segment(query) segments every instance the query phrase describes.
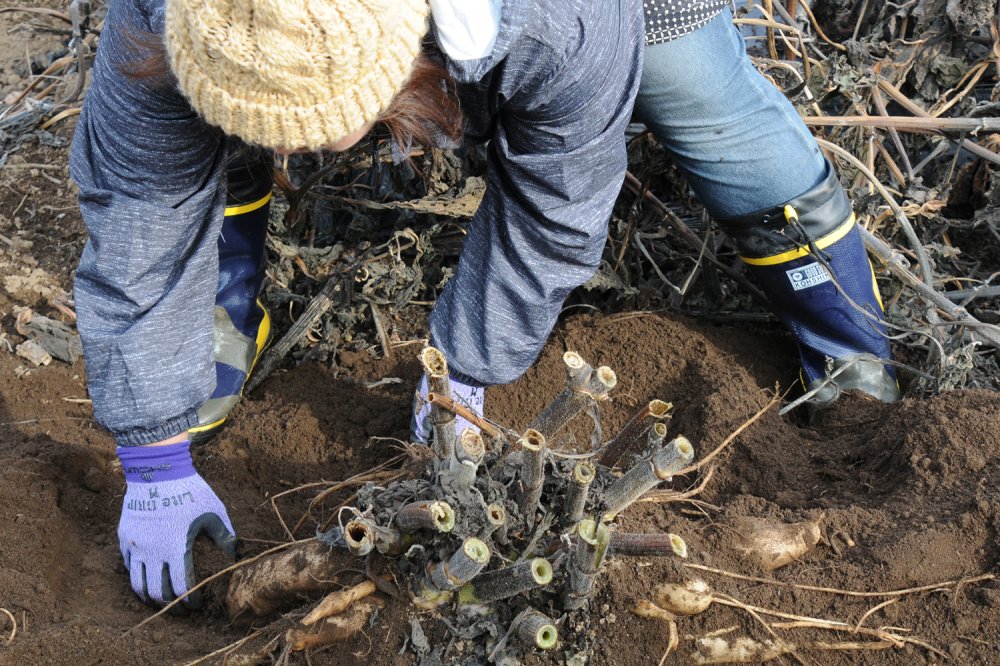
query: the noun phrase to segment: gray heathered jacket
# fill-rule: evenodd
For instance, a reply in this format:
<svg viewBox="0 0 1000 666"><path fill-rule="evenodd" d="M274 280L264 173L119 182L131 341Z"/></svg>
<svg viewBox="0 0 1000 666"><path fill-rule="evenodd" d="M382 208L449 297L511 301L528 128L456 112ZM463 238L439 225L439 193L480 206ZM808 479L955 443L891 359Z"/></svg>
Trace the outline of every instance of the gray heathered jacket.
<svg viewBox="0 0 1000 666"><path fill-rule="evenodd" d="M624 134L640 78L643 34L640 0L504 0L500 32L492 55L480 60L448 63L459 84L469 140L490 141L486 195L470 226L458 268L431 315L432 337L448 356L452 369L476 384L509 382L526 370L539 354L568 292L591 277L600 260L610 213L626 169ZM130 34L163 34L163 0L119 0L111 4L86 102L73 143L70 172L80 188L80 206L90 237L77 272L76 299L95 417L124 445L144 444L178 433L196 422L195 411L213 390L212 322L218 258L216 245L225 199L223 167L230 145L223 133L200 119L170 81L135 81L122 72L142 59Z"/></svg>

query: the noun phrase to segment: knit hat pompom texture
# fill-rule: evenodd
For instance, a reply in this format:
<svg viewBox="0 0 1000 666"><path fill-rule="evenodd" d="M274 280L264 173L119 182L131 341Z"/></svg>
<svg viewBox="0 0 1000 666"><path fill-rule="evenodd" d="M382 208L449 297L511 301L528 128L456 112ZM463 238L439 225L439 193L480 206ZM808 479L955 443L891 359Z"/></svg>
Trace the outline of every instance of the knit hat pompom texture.
<svg viewBox="0 0 1000 666"><path fill-rule="evenodd" d="M354 133L378 117L409 77L427 27L428 0L167 0L166 41L171 66L183 94L207 121L248 142L275 148L316 150Z"/></svg>

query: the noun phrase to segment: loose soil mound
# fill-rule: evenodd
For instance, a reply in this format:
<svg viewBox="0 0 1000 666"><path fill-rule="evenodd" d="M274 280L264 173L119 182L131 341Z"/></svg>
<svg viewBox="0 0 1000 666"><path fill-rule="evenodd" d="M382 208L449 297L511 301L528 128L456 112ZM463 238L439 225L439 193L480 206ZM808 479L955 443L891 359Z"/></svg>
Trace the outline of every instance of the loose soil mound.
<svg viewBox="0 0 1000 666"><path fill-rule="evenodd" d="M773 408L734 441L697 504L638 504L621 519L629 531L674 531L688 540L691 563L757 576L733 555L726 522L736 516L773 516L791 520L822 517L824 539L810 555L773 575L774 580L854 590L887 591L1000 571L997 529L1000 516L1000 396L985 392L953 392L931 400L886 406L851 396L811 419L779 417ZM0 605L18 618L18 635L0 651L3 664L186 663L242 638L248 631L230 626L221 604L224 580L207 588L205 611L185 617L162 618L124 635L152 612L133 598L118 550L115 527L124 484L110 438L91 421L88 406L65 400L85 396L81 367L51 366L16 377L14 357L0 354L0 504L5 508L0 540ZM268 498L307 483L338 480L366 470L398 453L391 440L369 440L374 437L406 438L412 388L418 375L415 346L397 349L394 359L343 358L339 374L308 363L273 377L237 409L226 432L196 453L198 467L228 505L247 555L288 539ZM562 387L561 352L570 348L619 372L615 399L601 409L607 432L620 427L637 406L657 396L675 404L670 433L687 435L703 456L769 401L775 382L790 385L796 365L789 341L769 328L749 331L639 313L605 318L579 317L561 326L535 368L514 384L489 390L487 416L519 429ZM674 561L620 560L610 562L596 598L592 624L579 630L578 647L565 640L559 652L573 651L589 639L594 647L592 664L622 665L655 664L667 643L666 627L631 615L626 608L660 582L695 573ZM989 581L963 586L956 592L909 595L866 618L865 627L902 626L962 663L992 663L1000 640L1000 585ZM699 573L717 590L756 606L854 623L886 597L857 599ZM312 664L415 663L412 654L398 656L414 615L432 638L439 635L435 619L394 601L369 630L345 646L311 655ZM744 611L715 606L701 616L681 621L681 656L692 650L684 639L738 624L738 634L767 635ZM822 664L922 664L940 660L922 649L909 647L875 652L829 652L805 657ZM292 529L318 487L283 496L274 503ZM205 547L196 554L201 574L230 564ZM862 636L790 634L792 640L862 640ZM309 519L294 534L309 537L316 523ZM403 381L368 387L389 376ZM572 431L586 446L586 430ZM333 504L314 516L324 521ZM697 479L677 479L683 488Z"/></svg>

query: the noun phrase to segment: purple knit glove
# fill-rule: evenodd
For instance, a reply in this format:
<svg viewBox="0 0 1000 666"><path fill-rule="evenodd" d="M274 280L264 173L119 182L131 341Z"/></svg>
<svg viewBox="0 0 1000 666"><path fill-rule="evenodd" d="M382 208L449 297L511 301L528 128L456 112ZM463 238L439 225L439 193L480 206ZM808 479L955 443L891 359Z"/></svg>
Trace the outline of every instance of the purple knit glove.
<svg viewBox="0 0 1000 666"><path fill-rule="evenodd" d="M193 466L188 440L180 443L161 446L118 447L117 452L122 464L127 484L118 531L120 549L130 574L132 590L144 601L164 603L184 595L194 582L192 547L196 537L204 530L217 546L235 557L235 532L223 504ZM185 605L196 608L201 602L195 594L185 599Z"/></svg>
<svg viewBox="0 0 1000 666"><path fill-rule="evenodd" d="M427 376L423 375L414 395L413 418L411 424L411 438L413 442L428 444L433 430L433 426L430 420L431 409L427 399L429 389ZM482 416L485 396L485 387L471 386L451 377L449 379L453 400L469 409L478 416ZM478 432L478 428L461 416L456 416L456 434L460 436L465 428L472 428Z"/></svg>

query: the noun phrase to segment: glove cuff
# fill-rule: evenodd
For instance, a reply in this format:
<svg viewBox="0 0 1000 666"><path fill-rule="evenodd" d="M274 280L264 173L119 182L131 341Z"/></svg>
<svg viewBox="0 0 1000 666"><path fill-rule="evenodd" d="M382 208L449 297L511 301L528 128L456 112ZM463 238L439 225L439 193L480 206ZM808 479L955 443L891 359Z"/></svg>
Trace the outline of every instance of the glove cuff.
<svg viewBox="0 0 1000 666"><path fill-rule="evenodd" d="M190 452L190 441L184 441L179 443L160 446L117 447L116 451L121 461L127 483L150 483L177 480L196 475Z"/></svg>

